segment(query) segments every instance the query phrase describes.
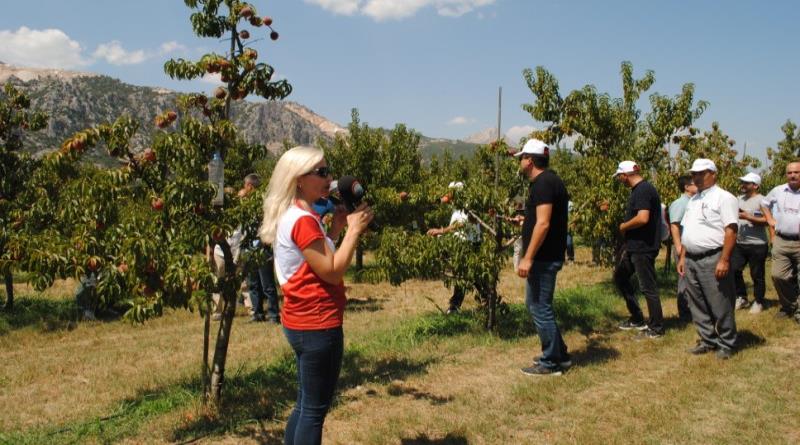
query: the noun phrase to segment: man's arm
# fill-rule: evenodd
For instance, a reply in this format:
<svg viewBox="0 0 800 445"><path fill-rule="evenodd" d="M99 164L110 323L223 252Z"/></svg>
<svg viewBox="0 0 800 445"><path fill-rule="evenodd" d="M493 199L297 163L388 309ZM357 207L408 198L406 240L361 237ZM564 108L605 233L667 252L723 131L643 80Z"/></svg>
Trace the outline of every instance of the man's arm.
<svg viewBox="0 0 800 445"><path fill-rule="evenodd" d="M619 229L622 234L629 230L635 229L641 227L645 225L649 222L650 217L650 213L649 209L640 209L634 217L627 221L620 224Z"/></svg>
<svg viewBox="0 0 800 445"><path fill-rule="evenodd" d="M725 233L724 242L721 255L715 269L715 277L718 279L725 277L729 271L730 258L736 242L738 227L736 224L731 224L725 227Z"/></svg>
<svg viewBox="0 0 800 445"><path fill-rule="evenodd" d="M518 268L518 275L521 277L527 277L529 271L535 256L542 244L549 230L553 206L551 202L547 204L541 204L536 206L536 222L533 228L530 242L524 256L520 261Z"/></svg>
<svg viewBox="0 0 800 445"><path fill-rule="evenodd" d="M670 223L670 231L674 249L676 255L680 255L682 250L680 225L677 223Z"/></svg>

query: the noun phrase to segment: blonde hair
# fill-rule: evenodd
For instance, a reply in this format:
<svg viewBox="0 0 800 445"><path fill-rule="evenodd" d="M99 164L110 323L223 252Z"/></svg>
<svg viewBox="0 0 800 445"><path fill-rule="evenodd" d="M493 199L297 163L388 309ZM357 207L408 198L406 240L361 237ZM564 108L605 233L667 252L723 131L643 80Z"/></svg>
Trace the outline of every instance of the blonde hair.
<svg viewBox="0 0 800 445"><path fill-rule="evenodd" d="M297 178L313 170L314 166L324 158L324 152L317 147L305 146L296 146L286 152L281 156L274 169L264 198L263 209L263 220L258 234L263 243L272 244L275 239L278 223L283 214L292 204L296 197L297 185Z"/></svg>

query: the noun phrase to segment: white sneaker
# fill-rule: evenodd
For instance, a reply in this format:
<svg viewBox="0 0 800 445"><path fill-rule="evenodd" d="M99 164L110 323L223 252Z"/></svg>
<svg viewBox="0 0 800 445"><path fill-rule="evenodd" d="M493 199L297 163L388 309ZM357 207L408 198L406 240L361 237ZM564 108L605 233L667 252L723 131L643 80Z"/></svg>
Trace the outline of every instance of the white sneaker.
<svg viewBox="0 0 800 445"><path fill-rule="evenodd" d="M751 314L758 314L762 312L763 310L763 305L757 302L754 302L751 306L749 312Z"/></svg>
<svg viewBox="0 0 800 445"><path fill-rule="evenodd" d="M746 307L747 305L747 301L746 299L742 297L738 297L735 302L735 309L738 310Z"/></svg>

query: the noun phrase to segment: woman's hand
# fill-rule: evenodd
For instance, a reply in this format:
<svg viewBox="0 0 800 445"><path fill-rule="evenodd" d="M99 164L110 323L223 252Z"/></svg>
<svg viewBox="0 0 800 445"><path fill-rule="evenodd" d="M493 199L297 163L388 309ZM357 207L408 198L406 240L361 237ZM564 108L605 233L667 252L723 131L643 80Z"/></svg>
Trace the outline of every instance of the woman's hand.
<svg viewBox="0 0 800 445"><path fill-rule="evenodd" d="M369 223L371 222L374 217L374 213L370 207L366 203L362 203L358 208L347 216L347 221L348 229L358 234L360 234L366 231Z"/></svg>

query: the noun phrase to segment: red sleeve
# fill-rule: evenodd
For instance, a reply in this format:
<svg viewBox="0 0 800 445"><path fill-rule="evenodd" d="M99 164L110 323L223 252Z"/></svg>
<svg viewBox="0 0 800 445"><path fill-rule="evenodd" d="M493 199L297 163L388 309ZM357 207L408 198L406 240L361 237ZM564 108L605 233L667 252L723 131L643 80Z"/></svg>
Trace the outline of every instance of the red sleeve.
<svg viewBox="0 0 800 445"><path fill-rule="evenodd" d="M298 247L302 251L315 241L319 239L324 239L325 235L322 231L318 222L313 216L306 215L298 218L292 230L291 236L293 241Z"/></svg>

